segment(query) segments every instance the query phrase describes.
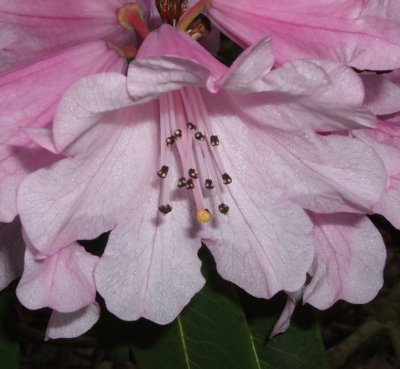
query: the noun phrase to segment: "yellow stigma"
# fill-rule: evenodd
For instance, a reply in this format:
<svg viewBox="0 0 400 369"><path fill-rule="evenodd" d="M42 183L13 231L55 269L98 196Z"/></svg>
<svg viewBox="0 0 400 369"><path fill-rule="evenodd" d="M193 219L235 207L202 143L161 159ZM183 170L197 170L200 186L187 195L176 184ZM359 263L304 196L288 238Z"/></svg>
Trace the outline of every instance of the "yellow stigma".
<svg viewBox="0 0 400 369"><path fill-rule="evenodd" d="M196 215L197 221L201 223L205 223L209 222L212 218L212 216L210 212L206 209L201 210L197 211Z"/></svg>

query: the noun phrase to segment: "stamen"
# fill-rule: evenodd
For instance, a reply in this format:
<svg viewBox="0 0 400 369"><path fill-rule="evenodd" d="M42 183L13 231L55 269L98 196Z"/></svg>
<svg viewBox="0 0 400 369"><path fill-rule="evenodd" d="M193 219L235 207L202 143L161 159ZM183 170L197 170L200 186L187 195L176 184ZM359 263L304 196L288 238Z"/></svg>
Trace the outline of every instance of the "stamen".
<svg viewBox="0 0 400 369"><path fill-rule="evenodd" d="M187 181L185 177L181 177L180 179L179 177L178 183L178 187L181 188L186 187Z"/></svg>
<svg viewBox="0 0 400 369"><path fill-rule="evenodd" d="M183 138L182 137L182 130L180 129L178 129L174 131L174 135L175 139Z"/></svg>
<svg viewBox="0 0 400 369"><path fill-rule="evenodd" d="M197 152L198 164L200 165L201 173L204 173L204 180L209 179L211 182L211 187L209 180L206 187L210 187L214 188L214 183L211 178L217 179L218 177L216 171L217 168L213 162L211 155L214 156L216 151L212 150L206 140L202 141L199 141L195 148L196 154ZM196 120L202 128L206 127L203 116L201 116L198 104L199 100L203 101L199 93L198 99L194 99L194 95L191 90L194 88L186 88L181 90L181 94L189 120ZM222 194L223 186L220 180L215 183L215 193L216 197L220 203L224 203ZM212 177L207 179L207 171ZM203 167L207 167L207 169L203 169ZM202 207L198 207L198 209L202 209Z"/></svg>
<svg viewBox="0 0 400 369"><path fill-rule="evenodd" d="M197 129L196 125L192 124L194 123L188 122L187 125L188 129L191 130L195 130Z"/></svg>
<svg viewBox="0 0 400 369"><path fill-rule="evenodd" d="M190 168L188 172L189 177L193 179L198 179L199 175L198 177L198 174L194 168Z"/></svg>
<svg viewBox="0 0 400 369"><path fill-rule="evenodd" d="M117 19L119 24L123 27L128 30L136 30L143 39L147 37L150 32L144 22L143 12L139 6L135 4L127 4L117 9Z"/></svg>
<svg viewBox="0 0 400 369"><path fill-rule="evenodd" d="M223 183L227 185L228 184L232 183L232 178L228 175L230 174L224 173L222 175Z"/></svg>
<svg viewBox="0 0 400 369"><path fill-rule="evenodd" d="M169 167L165 165L163 165L159 171L158 170L157 174L160 178L165 179L168 173L169 169Z"/></svg>
<svg viewBox="0 0 400 369"><path fill-rule="evenodd" d="M211 214L208 209L204 209L197 211L196 216L197 220L201 223L205 223L209 222L212 218Z"/></svg>
<svg viewBox="0 0 400 369"><path fill-rule="evenodd" d="M164 205L160 205L159 207L159 211L164 214L167 214L172 211L172 207L168 204Z"/></svg>
<svg viewBox="0 0 400 369"><path fill-rule="evenodd" d="M211 135L210 140L211 147L212 146L217 146L219 145L219 141L218 136L214 135Z"/></svg>
<svg viewBox="0 0 400 369"><path fill-rule="evenodd" d="M156 6L159 13L163 21L168 23L174 27L175 27L179 19L184 12L187 8L188 2L187 0L156 0Z"/></svg>
<svg viewBox="0 0 400 369"><path fill-rule="evenodd" d="M179 21L177 27L177 28L181 30L186 31L190 24L196 19L198 15L209 8L211 3L211 0L199 0L198 2L187 11L185 13Z"/></svg>
<svg viewBox="0 0 400 369"><path fill-rule="evenodd" d="M205 188L208 189L212 189L214 188L214 184L212 180L210 179L206 179L205 182Z"/></svg>
<svg viewBox="0 0 400 369"><path fill-rule="evenodd" d="M232 179L214 157L219 151L210 147L219 145L219 138L215 135L211 135L208 118L203 110L204 103L200 94L196 95L195 89L191 87L161 95L160 100L161 164L157 174L162 179L159 211L165 215L173 209L170 204L171 180L170 168L172 161L172 150L176 147L181 168L176 168L184 174L175 182L179 188L186 188L194 201L197 220L202 223L210 222L212 216L206 205L206 200L216 198L219 212L227 215L229 208L223 198L223 191L227 191L223 185L232 183ZM204 191L214 189L213 192L203 193ZM196 125L191 122L195 121Z"/></svg>
<svg viewBox="0 0 400 369"><path fill-rule="evenodd" d="M203 14L199 14L189 25L186 30L186 33L190 36L197 41L201 41L205 39L209 34L211 30L211 23L209 19L204 15Z"/></svg>
<svg viewBox="0 0 400 369"><path fill-rule="evenodd" d="M195 134L195 138L200 141L204 141L205 140L205 136L200 132L196 132Z"/></svg>
<svg viewBox="0 0 400 369"><path fill-rule="evenodd" d="M227 214L229 210L229 205L228 207L225 203L221 203L218 207L219 211L223 214Z"/></svg>
<svg viewBox="0 0 400 369"><path fill-rule="evenodd" d="M192 179L187 179L186 184L186 189L190 190L194 188L195 187Z"/></svg>
<svg viewBox="0 0 400 369"><path fill-rule="evenodd" d="M166 146L168 147L172 146L175 142L175 138L174 136L170 136L166 138Z"/></svg>

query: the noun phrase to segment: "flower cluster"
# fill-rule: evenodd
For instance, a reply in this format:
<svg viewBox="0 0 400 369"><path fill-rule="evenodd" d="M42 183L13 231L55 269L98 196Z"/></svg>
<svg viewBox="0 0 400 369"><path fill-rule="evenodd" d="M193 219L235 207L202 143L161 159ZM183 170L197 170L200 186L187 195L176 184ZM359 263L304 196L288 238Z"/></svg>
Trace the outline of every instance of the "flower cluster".
<svg viewBox="0 0 400 369"><path fill-rule="evenodd" d="M0 285L3 289L13 280L20 277L16 293L21 303L30 309L53 308L47 331L48 338L73 337L86 332L98 320L100 309L96 301L96 291L104 298L108 310L125 321L144 317L162 325L173 321L205 283L197 253L203 242L213 254L220 275L256 297L269 298L281 290L288 294L288 302L272 334L284 331L298 299L324 310L340 299L361 304L373 299L382 285L386 252L381 236L365 214L379 213L400 228L400 74L400 3L396 0L381 1L293 0L201 0L196 3L183 0L143 0L128 4L121 0L67 0L60 3L49 0L0 0L0 214L1 228L0 259ZM220 30L246 48L229 68L213 56ZM111 231L104 254L99 257L88 253L78 242ZM392 73L375 74L380 70Z"/></svg>

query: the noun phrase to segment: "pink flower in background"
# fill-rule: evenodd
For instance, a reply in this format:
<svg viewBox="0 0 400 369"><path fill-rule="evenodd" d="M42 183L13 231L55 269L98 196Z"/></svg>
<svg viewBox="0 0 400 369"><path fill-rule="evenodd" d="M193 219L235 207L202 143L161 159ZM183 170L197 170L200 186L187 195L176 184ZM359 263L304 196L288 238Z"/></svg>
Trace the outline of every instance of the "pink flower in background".
<svg viewBox="0 0 400 369"><path fill-rule="evenodd" d="M381 1L377 0L366 1L362 0L285 0L281 1L269 0L247 0L243 1L219 0L209 0L210 6L206 13L220 30L244 47L248 46L266 36L271 36L273 40L273 47L277 63L282 64L290 60L304 58L318 58L338 61L360 69L383 70L388 70L400 67L400 4L398 0Z"/></svg>
<svg viewBox="0 0 400 369"><path fill-rule="evenodd" d="M52 163L57 158L30 139L31 128L50 127L56 107L62 95L69 86L84 76L104 71L113 71L124 72L127 62L114 50L108 48L106 42L111 42L122 47L129 43L133 45L133 33L128 32L117 23L116 8L122 4L118 1L64 1L60 3L47 0L34 1L19 0L11 2L0 0L0 67L3 71L0 76L0 222L11 222L17 214L16 205L16 196L19 184L27 174Z"/></svg>
<svg viewBox="0 0 400 369"><path fill-rule="evenodd" d="M61 2L49 0L37 0L33 2L26 0L18 0L12 1L0 0L0 70L9 69L16 66L33 63L44 58L67 50L72 47L80 46L82 54L89 54L91 48L93 52L99 52L104 46L99 43L96 47L96 42L101 41L110 42L117 46L133 46L134 34L129 33L118 24L116 16L116 10L127 2L122 0L66 0ZM98 55L98 62L102 63L101 55ZM103 58L109 58L103 50ZM84 65L87 59L82 59Z"/></svg>
<svg viewBox="0 0 400 369"><path fill-rule="evenodd" d="M85 251L83 247L76 243L72 243L50 257L40 257L34 249L28 238L24 234L24 239L26 244L24 270L16 291L18 299L23 305L32 310L48 307L54 309L48 324L46 338L69 338L83 334L95 324L100 314L99 305L95 302L96 290L94 282L93 272L99 258Z"/></svg>
<svg viewBox="0 0 400 369"><path fill-rule="evenodd" d="M80 80L64 96L57 112L53 132L56 150L69 157L31 175L21 184L18 203L23 224L32 243L42 254L51 257L76 240L93 238L105 231L112 230L106 249L95 270L96 287L105 299L109 310L124 320L133 320L142 316L159 323L171 322L203 284L197 252L203 240L214 255L219 273L254 295L269 298L279 290L296 291L304 284L314 253L312 223L303 207L317 212L360 211L371 208L380 198L386 181L386 172L373 150L356 139L333 135L323 136L313 133L375 125L375 118L360 106L364 98L362 83L355 73L344 66L332 62L298 61L272 71L273 57L269 39L262 40L244 53L229 70L214 59L192 39L169 26L163 26L146 38L129 69L128 77L117 73L100 74Z"/></svg>
<svg viewBox="0 0 400 369"><path fill-rule="evenodd" d="M294 293L288 293L287 302L278 321L272 331L271 336L284 332L289 326L290 319L298 302L308 303L321 310L331 307L336 301L341 300L357 304L367 303L375 297L383 285L383 271L386 259L386 249L381 235L372 223L366 216L348 213L320 214L309 212L309 216L313 223L314 247L314 261L309 271L310 281L302 288Z"/></svg>

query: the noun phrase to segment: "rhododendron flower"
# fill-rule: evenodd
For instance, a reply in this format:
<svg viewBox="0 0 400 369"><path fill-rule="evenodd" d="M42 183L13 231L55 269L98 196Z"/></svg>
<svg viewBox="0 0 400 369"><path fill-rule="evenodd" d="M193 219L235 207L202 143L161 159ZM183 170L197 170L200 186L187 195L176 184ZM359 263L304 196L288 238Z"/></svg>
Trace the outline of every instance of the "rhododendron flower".
<svg viewBox="0 0 400 369"><path fill-rule="evenodd" d="M241 45L248 46L266 36L272 36L274 53L279 64L292 60L302 58L318 58L338 61L360 69L383 70L388 70L400 67L400 4L398 0L381 1L377 0L285 0L281 1L269 0L208 0L209 8L206 13L219 29Z"/></svg>
<svg viewBox="0 0 400 369"><path fill-rule="evenodd" d="M273 57L269 39L264 39L241 55L229 70L214 59L190 37L166 24L146 38L129 68L128 77L117 73L100 74L80 80L65 94L58 109L53 129L54 147L67 158L32 174L20 185L18 205L24 227L33 245L41 254L51 256L58 253L77 239L89 239L112 229L106 249L95 269L96 288L103 296L110 311L123 319L132 320L142 316L159 323L171 322L203 284L197 252L203 240L214 255L219 273L255 296L268 298L280 290L295 291L302 287L314 253L312 223L302 207L318 212L357 211L368 209L378 201L386 182L386 173L380 160L371 148L356 139L334 135L323 136L313 133L375 125L375 118L360 106L364 98L362 83L358 76L345 66L330 62L298 61L272 71Z"/></svg>
<svg viewBox="0 0 400 369"><path fill-rule="evenodd" d="M24 270L16 291L18 299L23 305L32 310L47 307L54 309L50 318L46 334L46 338L72 337L77 336L87 331L98 319L100 311L95 299L96 294L93 273L98 257L86 252L83 247L76 243L72 243L50 257L40 257L28 239L24 234L25 245L26 243Z"/></svg>
<svg viewBox="0 0 400 369"><path fill-rule="evenodd" d="M272 331L271 336L284 332L289 327L289 323L297 302L302 301L320 309L327 309L340 299L352 303L362 304L371 301L377 294L383 284L383 273L386 257L386 249L380 233L366 216L346 213L320 214L309 212L310 218L313 222L314 245L315 249L314 260L309 272L310 280L303 288L293 293L288 293L287 302L279 318Z"/></svg>
<svg viewBox="0 0 400 369"><path fill-rule="evenodd" d="M0 146L0 222L10 222L16 217L16 195L19 184L25 175L56 160L55 156L43 150L31 140L25 128L49 127L52 121L56 107L64 91L72 84L84 76L104 71L114 71L123 72L126 67L126 61L118 53L107 46L106 42L114 42L121 46L133 42L133 34L126 31L116 22L115 9L120 5L118 1L112 6L108 1L69 1L58 3L46 0L41 0L34 3L21 0L13 2L0 1L0 67L3 71L0 75Z"/></svg>
<svg viewBox="0 0 400 369"><path fill-rule="evenodd" d="M128 32L118 24L115 13L118 8L126 3L122 0L67 0L60 2L49 0L38 0L34 2L23 0L12 1L0 0L0 70L8 69L19 65L31 63L57 53L62 53L72 47L80 46L82 54L89 54L90 47L95 52L104 48L98 41L105 41L121 47L126 46L133 46L134 34ZM101 55L97 55L98 59L102 63ZM109 58L103 50L103 57ZM83 65L87 61L83 59Z"/></svg>

